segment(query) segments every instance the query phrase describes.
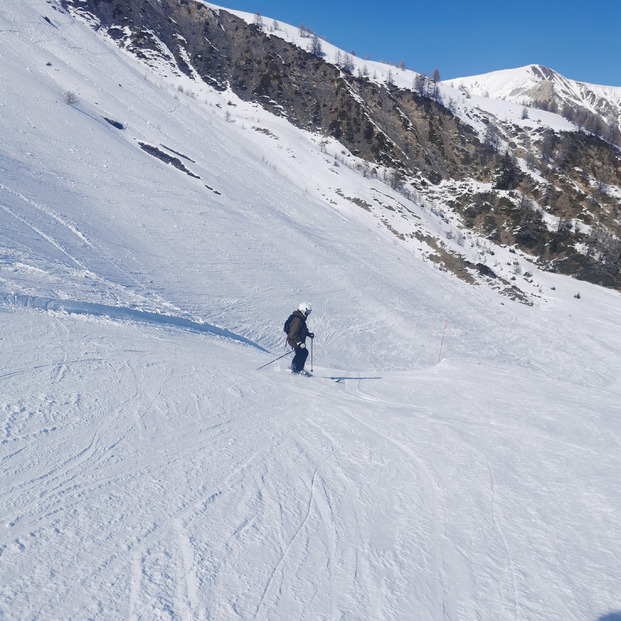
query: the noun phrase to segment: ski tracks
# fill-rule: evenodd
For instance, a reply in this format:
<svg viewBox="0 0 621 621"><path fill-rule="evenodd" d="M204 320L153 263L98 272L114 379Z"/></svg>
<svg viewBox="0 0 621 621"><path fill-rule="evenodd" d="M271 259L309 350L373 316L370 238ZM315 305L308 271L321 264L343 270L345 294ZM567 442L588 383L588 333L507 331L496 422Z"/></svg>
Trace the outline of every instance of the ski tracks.
<svg viewBox="0 0 621 621"><path fill-rule="evenodd" d="M277 431L263 435L258 424L242 418L213 425L214 438L206 437L178 457L187 461L187 473L205 471L205 481L184 496L181 503L166 510L151 530L132 545L130 618L142 618L168 610L184 618L200 619L216 617L219 609L235 607L236 583L230 584L228 593L222 575L229 571L229 564L238 562L242 544L248 528L252 529L254 519L248 509L260 499L260 491L255 488L256 471L262 469L282 448L282 435ZM264 438L247 453L230 453L231 467L226 477L211 480L209 464L215 449L214 441L224 441L238 425L243 425L252 439ZM231 532L224 542L212 541L209 535L213 531L222 536L226 531ZM226 462L226 443L218 449ZM191 395L192 407L196 407L200 400ZM226 436L220 433L227 428Z"/></svg>
<svg viewBox="0 0 621 621"><path fill-rule="evenodd" d="M269 575L267 582L263 590L257 605L253 618L255 619L260 618L262 611L264 602L270 591L275 580L275 576L281 571L291 550L296 542L302 531L307 527L313 506L316 501L316 483L320 468L333 456L329 456L315 468L309 487L309 495L306 509L298 526L294 531ZM330 517L330 523L334 519ZM321 512L325 515L325 511Z"/></svg>
<svg viewBox="0 0 621 621"><path fill-rule="evenodd" d="M31 230L37 236L46 242L53 251L49 258L64 257L68 262L68 268L73 264L92 277L97 277L102 273L106 275L100 279L103 284L113 282L124 287L144 289L126 270L119 267L116 262L106 256L73 224L50 208L0 183L0 189L17 200L17 205L13 208L1 203L1 208L9 218L8 225L12 219ZM32 244L35 249L38 244ZM43 251L44 256L49 252Z"/></svg>
<svg viewBox="0 0 621 621"><path fill-rule="evenodd" d="M366 421L360 416L349 414L358 424L364 426L376 436L382 438L398 449L416 468L419 474L418 482L421 487L418 500L414 498L415 488L411 489L413 508L417 504L421 510L428 512L428 521L431 532L420 531L418 535L428 539L428 552L431 556L433 572L437 578L433 581L436 591L431 600L431 604L435 609L432 614L433 618L455 618L451 615L449 594L450 584L447 575L447 549L448 541L445 531L446 518L439 497L439 490L438 485L428 466L424 461L410 446Z"/></svg>
<svg viewBox="0 0 621 621"><path fill-rule="evenodd" d="M378 406L379 419L390 420L393 408L399 417L409 410L414 418L406 417L397 428L388 424L381 427L376 424L378 417L369 418L351 409L347 414L359 425L369 429L376 437L383 438L405 455L420 474L422 510L428 512L430 532L420 534L430 536L429 542L434 559L437 589L434 599L436 607L434 617L451 619L478 618L483 610L491 614L487 600L494 591L500 592L502 605L496 612L503 617L520 618L518 580L511 552L504 533L501 507L498 502L497 487L491 461L480 448L459 433L459 427L444 420L436 420L428 408L400 403L366 394L360 386L350 385L347 390L353 397ZM462 477L488 479L488 494L478 498L456 499L460 488L455 486L455 481ZM483 569L489 562L473 556L470 551L472 540L483 537L496 569L492 572ZM445 460L438 460L438 448L449 457ZM461 506L457 514L453 511L447 512L445 507ZM398 437L393 431L400 428ZM438 470L437 463L444 463Z"/></svg>

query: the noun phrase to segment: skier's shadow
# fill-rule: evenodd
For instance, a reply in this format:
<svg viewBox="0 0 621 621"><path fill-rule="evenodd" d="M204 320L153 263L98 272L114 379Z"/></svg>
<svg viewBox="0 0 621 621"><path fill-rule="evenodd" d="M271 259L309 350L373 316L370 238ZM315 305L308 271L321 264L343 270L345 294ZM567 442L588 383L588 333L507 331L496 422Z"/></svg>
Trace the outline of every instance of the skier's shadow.
<svg viewBox="0 0 621 621"><path fill-rule="evenodd" d="M380 376L370 377L347 376L331 376L328 378L338 383L339 382L347 380L379 380L383 378L379 377Z"/></svg>
<svg viewBox="0 0 621 621"><path fill-rule="evenodd" d="M597 621L621 621L621 612L612 612L598 618Z"/></svg>

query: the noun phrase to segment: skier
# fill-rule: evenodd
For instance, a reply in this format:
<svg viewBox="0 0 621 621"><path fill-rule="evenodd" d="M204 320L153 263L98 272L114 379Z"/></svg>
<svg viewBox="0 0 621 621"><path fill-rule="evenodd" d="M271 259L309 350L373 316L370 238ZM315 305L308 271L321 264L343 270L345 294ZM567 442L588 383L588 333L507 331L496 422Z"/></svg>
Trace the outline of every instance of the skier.
<svg viewBox="0 0 621 621"><path fill-rule="evenodd" d="M291 364L291 369L292 373L297 374L301 373L309 375L304 369L305 362L308 356L308 350L305 343L307 337L314 339L314 333L308 331L306 320L312 310L310 304L304 302L299 305L298 309L293 312L286 322L287 343L294 349L295 354Z"/></svg>

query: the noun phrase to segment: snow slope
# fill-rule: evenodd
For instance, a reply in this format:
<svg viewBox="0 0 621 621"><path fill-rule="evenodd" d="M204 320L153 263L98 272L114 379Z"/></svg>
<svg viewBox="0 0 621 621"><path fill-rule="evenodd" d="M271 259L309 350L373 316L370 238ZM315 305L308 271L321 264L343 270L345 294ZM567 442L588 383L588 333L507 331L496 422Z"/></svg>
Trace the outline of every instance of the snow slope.
<svg viewBox="0 0 621 621"><path fill-rule="evenodd" d="M390 216L413 227L442 228L442 219L346 166L348 155L231 96L145 68L51 4L32 0L4 0L0 9L0 418L3 432L0 441L0 617L10 619L485 619L592 620L621 610L620 478L621 300L619 293L533 270L532 307L512 302L487 286L469 286L427 261L424 243L398 239L378 217L378 202L403 209ZM286 359L256 370L285 352L281 323L303 298L313 304L314 378L292 377ZM141 142L179 159L193 177L143 151ZM375 208L370 212L344 197L362 197Z"/></svg>

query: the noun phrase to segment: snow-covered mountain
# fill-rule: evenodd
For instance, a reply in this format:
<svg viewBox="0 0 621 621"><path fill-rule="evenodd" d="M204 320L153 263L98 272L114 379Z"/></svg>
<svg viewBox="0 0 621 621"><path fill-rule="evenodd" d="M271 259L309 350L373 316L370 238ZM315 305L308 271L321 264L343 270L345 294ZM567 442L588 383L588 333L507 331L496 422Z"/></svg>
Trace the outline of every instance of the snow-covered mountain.
<svg viewBox="0 0 621 621"><path fill-rule="evenodd" d="M474 95L501 99L530 107L535 105L544 106L561 112L568 109L575 111L584 110L599 116L608 123L614 123L618 127L621 123L621 87L614 87L584 83L569 79L549 68L539 65L529 65L521 68L491 72L487 74L449 80L444 83Z"/></svg>
<svg viewBox="0 0 621 621"><path fill-rule="evenodd" d="M186 74L145 47L140 56L53 1L4 0L0 6L0 471L0 618L13 619L363 619L596 621L618 617L620 427L621 293L543 270L526 253L465 229L448 204L394 186L336 139L304 128L258 104ZM291 376L281 324L301 300L312 303L312 378ZM455 100L456 113L485 125L484 105L495 106L500 117L513 118L514 104L488 100L479 107ZM535 111L520 127L566 122L549 112ZM447 192L459 182L446 179L433 189ZM478 189L477 181L462 179L463 192ZM454 275L464 265L473 283ZM464 260L450 266L451 252Z"/></svg>
<svg viewBox="0 0 621 621"><path fill-rule="evenodd" d="M621 193L621 157L615 123L605 127L601 117L587 111L563 110L568 119L552 111L474 95L407 70L357 58L322 41L308 32L260 15L227 10L207 3L182 3L177 0L112 0L103 4L92 0L62 0L62 5L166 81L195 94L206 85L284 118L296 127L340 144L342 161L367 177L379 179L401 194L407 202L422 203L450 224L446 236L422 233L407 212L398 217L379 200L369 201L367 196L354 192L347 195L351 203L371 210L393 235L416 246L425 239L430 258L469 282L492 278L499 290L528 301L512 276L508 281L486 260L472 262L471 253L461 251L464 239L472 234L495 246L501 245L520 250L544 268L615 288L621 288L621 219L618 212Z"/></svg>

